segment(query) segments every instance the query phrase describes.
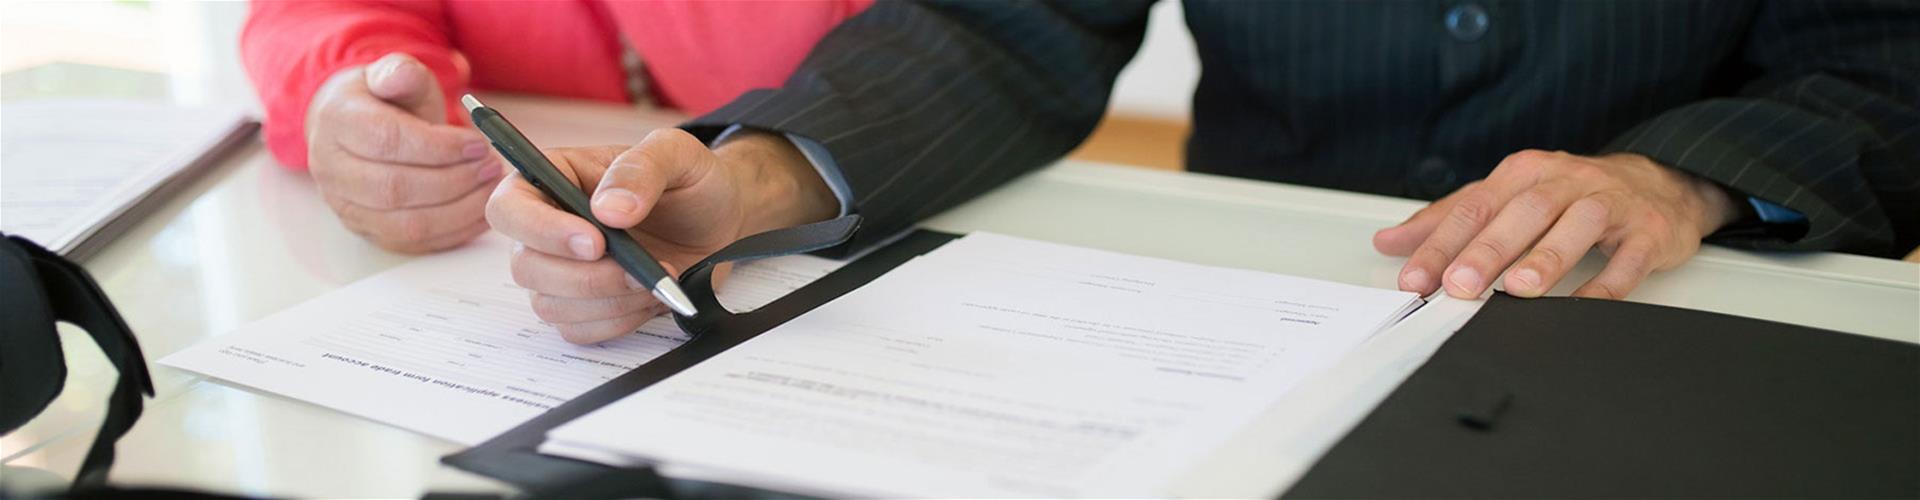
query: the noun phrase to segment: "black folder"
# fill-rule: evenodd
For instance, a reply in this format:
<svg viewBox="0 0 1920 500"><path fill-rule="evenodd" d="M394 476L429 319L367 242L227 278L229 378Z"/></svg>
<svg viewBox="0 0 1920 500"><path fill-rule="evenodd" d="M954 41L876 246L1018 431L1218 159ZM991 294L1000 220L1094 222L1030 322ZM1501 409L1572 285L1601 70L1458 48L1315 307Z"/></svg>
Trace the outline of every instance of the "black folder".
<svg viewBox="0 0 1920 500"><path fill-rule="evenodd" d="M1560 298L1524 300L1498 295L1286 493L1292 497L1639 497L1920 496L1920 346L1725 315L1622 302ZM700 305L702 317L677 319L692 341L474 448L443 458L446 464L508 482L537 497L743 498L793 496L752 488L663 478L646 467L622 468L537 453L549 430L642 389L868 283L882 274L958 236L917 230L750 314L727 314L712 294L709 272L720 263L824 248L846 240L858 225L857 215L742 240L682 274L682 284Z"/></svg>
<svg viewBox="0 0 1920 500"><path fill-rule="evenodd" d="M1504 498L1787 497L1920 498L1920 345L1760 320L1646 304L1572 298L1520 299L1497 294L1425 363L1320 460L1285 496L1303 498L1499 497Z"/></svg>

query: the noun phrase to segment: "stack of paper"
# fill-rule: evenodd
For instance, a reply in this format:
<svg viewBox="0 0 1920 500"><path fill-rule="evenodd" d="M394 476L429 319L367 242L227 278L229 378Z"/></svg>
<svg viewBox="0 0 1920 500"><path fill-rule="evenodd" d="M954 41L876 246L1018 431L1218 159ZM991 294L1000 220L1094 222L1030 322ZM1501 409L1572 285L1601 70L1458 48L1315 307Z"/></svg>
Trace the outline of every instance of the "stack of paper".
<svg viewBox="0 0 1920 500"><path fill-rule="evenodd" d="M1255 272L1196 265L975 233L917 259L841 298L700 364L553 431L540 451L621 465L655 464L671 474L815 494L870 496L952 497L1161 496L1200 460L1294 386L1331 365L1371 335L1421 303L1414 294Z"/></svg>
<svg viewBox="0 0 1920 500"><path fill-rule="evenodd" d="M0 230L25 237L73 260L83 260L143 211L184 185L195 173L212 165L218 155L249 135L256 125L241 109L186 108L140 99L54 99L10 101L0 105L0 188Z"/></svg>
<svg viewBox="0 0 1920 500"><path fill-rule="evenodd" d="M506 264L510 241L491 233L476 242L450 252L422 258L358 282L162 359L161 363L300 399L471 446L502 432L680 345L688 338L668 316L654 319L632 334L593 346L571 345L532 313L528 292L512 283ZM842 262L797 254L738 265L720 289L720 301L733 309L755 309L842 266Z"/></svg>
<svg viewBox="0 0 1920 500"><path fill-rule="evenodd" d="M1290 391L1334 366L1368 338L1421 304L1414 294L1248 271L1197 265L976 233L909 262L867 285L616 403L555 429L540 451L619 465L651 464L672 475L816 494L874 496L1164 496L1199 463ZM620 339L594 346L568 345L531 313L525 291L511 284L501 259L509 243L491 235L474 245L398 267L162 360L169 364L471 445L487 439L679 346L687 337L663 317ZM737 308L762 305L838 268L841 263L803 255L741 264L721 290L723 302Z"/></svg>

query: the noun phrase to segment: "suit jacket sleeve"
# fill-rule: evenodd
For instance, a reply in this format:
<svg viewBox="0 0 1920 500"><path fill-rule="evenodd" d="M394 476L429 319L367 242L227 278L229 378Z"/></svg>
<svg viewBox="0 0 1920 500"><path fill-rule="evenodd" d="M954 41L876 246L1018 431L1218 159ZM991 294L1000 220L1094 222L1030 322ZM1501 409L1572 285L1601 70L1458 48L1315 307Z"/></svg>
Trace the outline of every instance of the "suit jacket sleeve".
<svg viewBox="0 0 1920 500"><path fill-rule="evenodd" d="M1741 55L1759 76L1744 84L1737 96L1706 100L1667 111L1621 135L1607 149L1638 153L1729 187L1734 191L1793 209L1806 216L1806 225L1790 230L1733 230L1714 235L1711 241L1750 248L1796 250L1840 250L1895 256L1920 243L1920 4L1896 1L1766 2L1757 13Z"/></svg>
<svg viewBox="0 0 1920 500"><path fill-rule="evenodd" d="M846 251L875 243L917 222L1064 155L1088 135L1104 111L1114 78L1139 47L1151 1L988 2L960 0L949 2L882 2L839 26L819 43L781 89L751 91L725 106L682 126L705 140L733 125L784 133L817 142L827 149L850 190L852 209L868 219Z"/></svg>

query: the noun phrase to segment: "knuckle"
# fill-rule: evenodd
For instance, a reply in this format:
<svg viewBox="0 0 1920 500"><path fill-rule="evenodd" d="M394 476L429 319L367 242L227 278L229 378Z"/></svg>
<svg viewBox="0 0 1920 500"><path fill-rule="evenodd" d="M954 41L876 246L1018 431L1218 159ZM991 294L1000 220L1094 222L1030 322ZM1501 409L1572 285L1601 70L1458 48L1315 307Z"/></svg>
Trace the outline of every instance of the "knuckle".
<svg viewBox="0 0 1920 500"><path fill-rule="evenodd" d="M1656 210L1647 209L1641 212L1636 218L1636 224L1642 233L1657 235L1664 235L1672 230L1672 220L1663 213Z"/></svg>
<svg viewBox="0 0 1920 500"><path fill-rule="evenodd" d="M1639 247L1629 247L1615 254L1612 258L1613 264L1618 266L1636 276L1643 275L1650 270L1650 261L1648 253Z"/></svg>
<svg viewBox="0 0 1920 500"><path fill-rule="evenodd" d="M612 168L616 169L627 168L634 172L644 171L646 167L665 165L667 160L671 158L673 146L656 146L660 144L673 144L670 142L655 142L648 146L633 150L630 155L622 155L623 161L616 161Z"/></svg>
<svg viewBox="0 0 1920 500"><path fill-rule="evenodd" d="M542 148L542 154L546 156L551 160L556 161L564 160L590 151L589 148L574 146L563 146L559 147Z"/></svg>
<svg viewBox="0 0 1920 500"><path fill-rule="evenodd" d="M1552 198L1545 193L1537 189L1532 189L1522 193L1513 200L1511 205L1527 211L1536 215L1549 215L1553 211L1555 203Z"/></svg>
<svg viewBox="0 0 1920 500"><path fill-rule="evenodd" d="M645 312L654 301L640 299L645 295L631 295L629 296L614 296L602 297L594 300L596 307L609 317L625 317Z"/></svg>
<svg viewBox="0 0 1920 500"><path fill-rule="evenodd" d="M396 124L388 122L365 125L365 131L363 147L368 155L382 159L394 157L401 147L401 141L406 140Z"/></svg>
<svg viewBox="0 0 1920 500"><path fill-rule="evenodd" d="M313 119L316 123L327 124L338 120L342 114L341 94L337 88L324 86L317 90L312 104L308 110L307 116ZM321 133L326 128L312 127L308 132L310 138Z"/></svg>
<svg viewBox="0 0 1920 500"><path fill-rule="evenodd" d="M331 88L322 88L316 96L316 101L308 110L304 120L307 125L306 138L310 144L319 143L332 138L338 126L343 122L351 122L346 119L339 91Z"/></svg>
<svg viewBox="0 0 1920 500"><path fill-rule="evenodd" d="M345 199L324 184L318 187L322 199L344 224L351 226L355 226L363 222L364 214L361 208Z"/></svg>
<svg viewBox="0 0 1920 500"><path fill-rule="evenodd" d="M1477 261L1489 262L1500 258L1500 256L1510 255L1511 249L1504 243L1491 238L1476 238L1469 243L1467 248L1462 252L1461 259L1471 259Z"/></svg>
<svg viewBox="0 0 1920 500"><path fill-rule="evenodd" d="M1569 207L1567 216L1573 218L1576 222L1603 227L1611 217L1611 209L1603 202L1597 199L1589 197L1578 200L1573 205Z"/></svg>
<svg viewBox="0 0 1920 500"><path fill-rule="evenodd" d="M1607 177L1607 167L1602 167L1596 162L1572 162L1567 164L1567 171L1573 175L1577 175L1586 179L1596 179L1596 177Z"/></svg>
<svg viewBox="0 0 1920 500"><path fill-rule="evenodd" d="M541 283L536 266L532 262L533 257L526 251L514 254L509 260L509 267L512 280L517 285L530 290L535 290L537 285Z"/></svg>
<svg viewBox="0 0 1920 500"><path fill-rule="evenodd" d="M1507 156L1505 160L1517 163L1533 163L1541 161L1551 157L1552 153L1539 149L1524 149L1515 152Z"/></svg>
<svg viewBox="0 0 1920 500"><path fill-rule="evenodd" d="M1578 179L1592 179L1600 177L1604 175L1603 168L1593 162L1585 161L1579 161L1575 162L1569 162L1561 167L1562 171L1561 173Z"/></svg>
<svg viewBox="0 0 1920 500"><path fill-rule="evenodd" d="M655 168L685 166L689 163L698 164L694 160L707 151L706 146L687 131L676 129L658 129L652 132L637 146L621 153L614 163L615 167L622 165L641 168Z"/></svg>
<svg viewBox="0 0 1920 500"><path fill-rule="evenodd" d="M398 213L390 217L389 237L401 242L423 242L431 236L434 228L432 221L425 217L414 213Z"/></svg>
<svg viewBox="0 0 1920 500"><path fill-rule="evenodd" d="M1569 267L1568 255L1563 254L1561 250L1548 246L1540 246L1534 248L1530 253L1528 260L1535 264L1538 268L1557 270Z"/></svg>
<svg viewBox="0 0 1920 500"><path fill-rule="evenodd" d="M1593 283L1593 287L1597 296L1604 298L1617 300L1625 297L1624 289L1620 286L1612 283L1602 281Z"/></svg>
<svg viewBox="0 0 1920 500"><path fill-rule="evenodd" d="M676 144L689 142L698 143L698 140L690 133L678 128L671 127L657 128L649 132L641 143L656 142L666 144Z"/></svg>
<svg viewBox="0 0 1920 500"><path fill-rule="evenodd" d="M590 272L584 274L583 278L576 282L580 289L576 291L589 296L601 296L619 287L624 288L624 272L615 267L610 270L606 264L611 262L603 260L595 265Z"/></svg>
<svg viewBox="0 0 1920 500"><path fill-rule="evenodd" d="M578 345L587 345L596 343L596 333L591 326L576 324L556 324L555 327L560 336L567 342Z"/></svg>
<svg viewBox="0 0 1920 500"><path fill-rule="evenodd" d="M427 250L419 241L402 238L389 231L376 230L368 232L367 237L380 247L389 251L411 254L421 253Z"/></svg>
<svg viewBox="0 0 1920 500"><path fill-rule="evenodd" d="M525 181L516 176L509 176L496 186L488 196L482 208L481 216L489 225L500 230L504 233L524 241L519 232L522 228L515 224L526 215L524 205L515 197L523 197L525 192L518 189L518 185L524 185Z"/></svg>
<svg viewBox="0 0 1920 500"><path fill-rule="evenodd" d="M620 328L624 325L618 321L596 321L590 322L567 324L560 324L556 326L563 339L570 343L581 345L596 344L613 338L624 332Z"/></svg>
<svg viewBox="0 0 1920 500"><path fill-rule="evenodd" d="M544 293L535 292L531 294L530 305L535 314L542 319L551 322L560 322L565 318L568 311L566 301Z"/></svg>
<svg viewBox="0 0 1920 500"><path fill-rule="evenodd" d="M1594 246L1610 259L1621 249L1621 242L1615 238L1610 238L1599 242Z"/></svg>
<svg viewBox="0 0 1920 500"><path fill-rule="evenodd" d="M323 185L340 182L350 178L351 168L355 160L343 151L341 145L328 139L315 137L309 139L307 158L309 175Z"/></svg>
<svg viewBox="0 0 1920 500"><path fill-rule="evenodd" d="M1410 258L1410 262L1423 262L1435 265L1443 265L1451 261L1454 258L1449 253L1433 245L1423 245L1416 249Z"/></svg>
<svg viewBox="0 0 1920 500"><path fill-rule="evenodd" d="M1537 149L1525 149L1513 153L1506 156L1497 168L1501 167L1515 169L1527 169L1536 168L1540 165L1553 159L1554 153Z"/></svg>
<svg viewBox="0 0 1920 500"><path fill-rule="evenodd" d="M1448 217L1455 226L1466 227L1478 227L1483 225L1493 217L1495 212L1490 201L1485 196L1475 195L1462 200L1449 212Z"/></svg>
<svg viewBox="0 0 1920 500"><path fill-rule="evenodd" d="M378 168L372 178L374 182L371 188L371 195L379 206L383 208L397 208L405 205L409 196L409 190L405 176L391 168Z"/></svg>

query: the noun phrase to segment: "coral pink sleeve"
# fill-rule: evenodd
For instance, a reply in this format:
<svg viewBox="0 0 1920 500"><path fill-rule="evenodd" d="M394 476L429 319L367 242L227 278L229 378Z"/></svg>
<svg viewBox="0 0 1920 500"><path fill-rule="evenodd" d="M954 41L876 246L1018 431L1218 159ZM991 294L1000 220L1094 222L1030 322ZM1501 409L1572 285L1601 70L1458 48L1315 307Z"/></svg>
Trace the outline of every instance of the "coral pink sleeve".
<svg viewBox="0 0 1920 500"><path fill-rule="evenodd" d="M457 124L465 121L455 100L466 83L466 69L449 42L445 7L440 1L315 1L255 0L240 39L244 66L266 110L263 134L269 149L282 164L297 170L307 168L305 117L314 93L328 77L343 69L372 62L389 53L404 52L423 62L436 76L447 99L448 120Z"/></svg>
<svg viewBox="0 0 1920 500"><path fill-rule="evenodd" d="M868 7L872 0L796 1L758 0L725 1L639 2L608 2L608 8L646 64L655 85L653 90L663 103L695 116L714 110L752 89L779 87L809 53L814 45L837 25Z"/></svg>

